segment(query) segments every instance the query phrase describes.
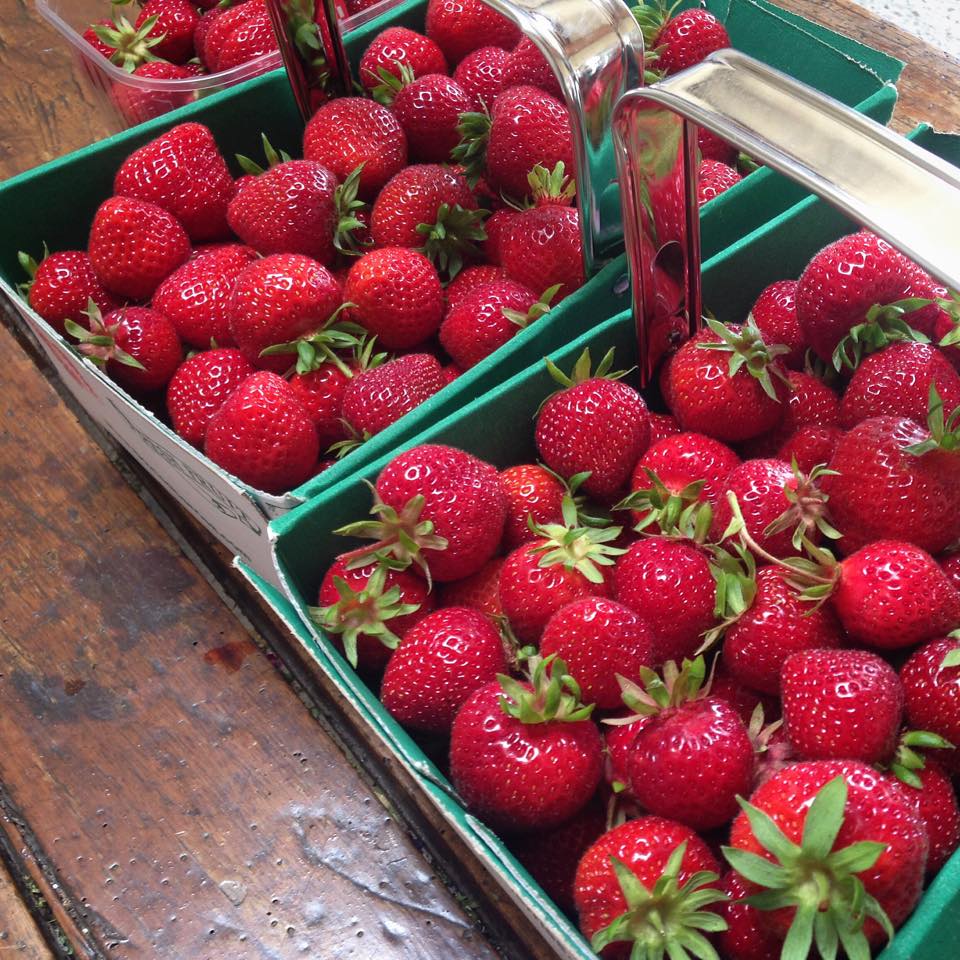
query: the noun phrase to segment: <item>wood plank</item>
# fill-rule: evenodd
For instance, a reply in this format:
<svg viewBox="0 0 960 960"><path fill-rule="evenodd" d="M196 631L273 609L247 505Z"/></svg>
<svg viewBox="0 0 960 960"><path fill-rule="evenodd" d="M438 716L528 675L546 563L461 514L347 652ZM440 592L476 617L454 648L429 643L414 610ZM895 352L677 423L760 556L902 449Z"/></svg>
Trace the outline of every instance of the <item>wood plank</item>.
<svg viewBox="0 0 960 960"><path fill-rule="evenodd" d="M458 904L272 665L208 585L198 575L4 329L0 328L0 349L8 359L2 396L0 540L15 546L0 555L0 740L0 777L13 804L26 814L40 855L90 946L120 958L139 956L224 958L345 956L362 940L364 954L388 957L493 957Z"/></svg>
<svg viewBox="0 0 960 960"><path fill-rule="evenodd" d="M24 903L5 865L0 861L0 956L7 960L51 960L54 956Z"/></svg>

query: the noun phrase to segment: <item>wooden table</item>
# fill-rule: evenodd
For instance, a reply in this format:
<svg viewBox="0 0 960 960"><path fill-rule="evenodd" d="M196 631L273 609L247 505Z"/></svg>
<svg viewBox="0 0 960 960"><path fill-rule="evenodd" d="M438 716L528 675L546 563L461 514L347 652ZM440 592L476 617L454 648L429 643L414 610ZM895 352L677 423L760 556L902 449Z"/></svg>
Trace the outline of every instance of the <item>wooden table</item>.
<svg viewBox="0 0 960 960"><path fill-rule="evenodd" d="M0 543L0 949L22 957L159 957L180 960L322 958L545 958L550 955L517 912L501 900L451 836L406 792L402 772L370 748L354 718L337 708L324 680L287 645L280 627L229 569L229 557L65 398L9 313L0 329L2 420L0 424ZM97 139L105 131L65 50L25 0L1 0L0 176L12 174ZM947 102L943 91L960 90L960 65L845 1L785 0L784 5L907 60L894 126L904 131L923 118L946 130L960 130L960 98Z"/></svg>

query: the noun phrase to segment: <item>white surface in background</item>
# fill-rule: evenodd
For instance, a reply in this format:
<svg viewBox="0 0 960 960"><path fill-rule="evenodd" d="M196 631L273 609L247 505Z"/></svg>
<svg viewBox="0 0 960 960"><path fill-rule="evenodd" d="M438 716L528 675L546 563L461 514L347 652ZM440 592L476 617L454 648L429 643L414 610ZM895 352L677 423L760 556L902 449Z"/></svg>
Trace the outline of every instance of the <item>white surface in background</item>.
<svg viewBox="0 0 960 960"><path fill-rule="evenodd" d="M862 6L916 36L960 60L960 0L855 0ZM955 92L960 97L960 91Z"/></svg>

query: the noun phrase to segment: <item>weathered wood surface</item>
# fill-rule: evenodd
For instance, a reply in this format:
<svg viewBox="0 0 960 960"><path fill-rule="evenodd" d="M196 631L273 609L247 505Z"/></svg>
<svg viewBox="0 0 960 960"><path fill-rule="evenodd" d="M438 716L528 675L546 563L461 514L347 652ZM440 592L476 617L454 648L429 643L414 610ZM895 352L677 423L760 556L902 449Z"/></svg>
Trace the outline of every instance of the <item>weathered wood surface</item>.
<svg viewBox="0 0 960 960"><path fill-rule="evenodd" d="M0 956L7 960L52 960L53 954L43 938L5 866L0 861Z"/></svg>

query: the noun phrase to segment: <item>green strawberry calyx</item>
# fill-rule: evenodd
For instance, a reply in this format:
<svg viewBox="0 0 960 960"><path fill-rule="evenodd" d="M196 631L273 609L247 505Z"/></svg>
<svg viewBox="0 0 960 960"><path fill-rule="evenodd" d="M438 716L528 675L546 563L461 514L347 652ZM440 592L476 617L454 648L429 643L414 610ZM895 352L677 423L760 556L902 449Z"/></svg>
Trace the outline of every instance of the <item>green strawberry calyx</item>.
<svg viewBox="0 0 960 960"><path fill-rule="evenodd" d="M960 407L956 408L946 417L943 402L936 388L935 383L931 382L928 397L928 417L927 422L930 435L926 440L906 447L904 451L918 457L936 450L950 452L960 450Z"/></svg>
<svg viewBox="0 0 960 960"><path fill-rule="evenodd" d="M783 488L783 494L790 506L764 529L763 537L771 537L793 528L791 542L795 550L801 550L804 538L810 538L818 531L829 539L840 539L843 535L831 525L827 517L827 507L829 496L818 487L817 482L821 477L839 475L838 471L828 469L826 464L818 464L808 473L801 472L795 457L791 460L795 481L786 483Z"/></svg>
<svg viewBox="0 0 960 960"><path fill-rule="evenodd" d="M337 352L354 350L362 345L366 330L357 324L340 320L341 313L356 305L348 302L340 304L320 328L311 333L292 341L273 345L262 350L260 356L296 354L296 361L293 371L301 375L315 371L326 363L331 363L346 376L353 376L349 366Z"/></svg>
<svg viewBox="0 0 960 960"><path fill-rule="evenodd" d="M732 378L742 369L757 380L766 394L772 399L780 401L770 373L790 387L789 378L776 358L789 352L789 348L782 344L767 345L751 315L737 331L713 318L705 318L706 325L719 339L714 342L698 342L697 348L731 353L727 374Z"/></svg>
<svg viewBox="0 0 960 960"><path fill-rule="evenodd" d="M731 626L737 622L753 605L757 592L755 556L741 543L732 543L729 549L716 545L710 546L711 558L709 566L716 584L714 614L717 624L703 633L703 641L696 653L701 654L712 648Z"/></svg>
<svg viewBox="0 0 960 960"><path fill-rule="evenodd" d="M150 32L158 21L158 15L147 17L138 28L115 10L113 17L113 27L102 24L95 24L92 28L94 33L100 41L113 50L109 58L111 62L121 67L125 72L132 73L139 66L147 62L161 59L151 52L152 48L161 43L166 37L165 33L158 36L151 36Z"/></svg>
<svg viewBox="0 0 960 960"><path fill-rule="evenodd" d="M652 890L648 889L628 866L615 856L610 856L610 863L626 904L626 910L608 925L597 932L591 940L591 948L599 953L612 943L633 943L630 956L636 960L660 960L667 956L672 960L688 960L692 957L715 960L719 955L704 934L717 933L727 929L727 923L720 915L704 908L729 900L728 896L714 885L719 882L718 874L711 871L697 871L681 884L680 875L687 845L686 840L674 849Z"/></svg>
<svg viewBox="0 0 960 960"><path fill-rule="evenodd" d="M618 726L631 723L642 717L653 716L691 701L702 699L708 696L711 680L708 676L704 657L700 655L691 660L684 659L679 667L672 659L664 664L660 673L648 667L641 667L639 671L640 684L619 674L617 678L624 704L634 713L630 716L606 719L605 723Z"/></svg>
<svg viewBox="0 0 960 960"><path fill-rule="evenodd" d="M634 368L616 371L612 370L615 352L614 348L608 350L594 371L592 367L592 358L589 348L585 348L578 358L569 376L560 370L552 360L547 357L544 362L551 377L561 389L545 396L538 407L535 415L538 415L550 398L563 390L593 379L619 380L627 376Z"/></svg>
<svg viewBox="0 0 960 960"><path fill-rule="evenodd" d="M884 305L875 304L867 312L864 323L856 325L842 338L833 351L832 360L834 368L841 372L845 367L851 371L856 369L865 355L876 352L895 342L906 341L929 343L929 338L909 325L903 317L936 302L926 298L907 298Z"/></svg>
<svg viewBox="0 0 960 960"><path fill-rule="evenodd" d="M537 301L525 313L505 307L500 308L502 315L522 330L551 311L551 304L562 284L556 284L549 287L542 293Z"/></svg>
<svg viewBox="0 0 960 960"><path fill-rule="evenodd" d="M706 543L713 516L712 504L702 498L704 480L694 481L678 491L668 489L654 470L643 467L649 481L648 486L634 490L614 507L615 510L631 510L642 512L643 516L634 527L634 532L679 539L687 539L700 544Z"/></svg>
<svg viewBox="0 0 960 960"><path fill-rule="evenodd" d="M492 121L489 112L485 105L481 111L469 111L460 114L457 129L461 139L451 152L453 162L463 167L465 176L472 189L485 173L487 147Z"/></svg>
<svg viewBox="0 0 960 960"><path fill-rule="evenodd" d="M391 107L398 93L415 79L415 74L409 64L396 60L392 62L398 73L395 73L385 67L379 67L375 72L367 70L372 78L380 81L371 89L371 97L383 106Z"/></svg>
<svg viewBox="0 0 960 960"><path fill-rule="evenodd" d="M938 669L942 670L956 667L960 667L960 645L959 645L948 651ZM960 639L960 630L956 630L947 635L952 639Z"/></svg>
<svg viewBox="0 0 960 960"><path fill-rule="evenodd" d="M886 849L886 844L864 840L837 850L833 849L843 824L848 788L842 775L825 784L815 796L807 812L800 845L791 842L767 814L738 796L738 801L749 822L754 837L769 856L762 856L742 849L726 846L721 849L733 869L748 881L766 889L744 901L762 911L792 908L796 911L781 951L781 960L807 960L814 945L822 958L836 957L840 946L850 960L870 960L870 947L863 928L868 917L876 921L891 940L894 927L876 899L866 891L858 874L870 869Z"/></svg>
<svg viewBox="0 0 960 960"><path fill-rule="evenodd" d="M429 259L441 274L445 274L448 280L452 280L462 269L465 259L479 258L479 249L477 245L487 239L483 221L489 212L481 209L469 210L457 204L451 205L445 202L439 206L436 224L420 223L415 230L425 239L423 245L417 249Z"/></svg>
<svg viewBox="0 0 960 960"><path fill-rule="evenodd" d="M347 433L346 437L331 444L327 450L327 454L338 460L341 460L371 439L373 435L367 429L359 433L348 421L340 419Z"/></svg>
<svg viewBox="0 0 960 960"><path fill-rule="evenodd" d="M496 676L505 694L500 697L500 707L505 714L527 725L555 722L579 722L589 718L594 708L593 704L586 705L582 703L580 686L570 674L564 661L554 654L545 658L533 656L526 660L529 677L528 684L503 674Z"/></svg>
<svg viewBox="0 0 960 960"><path fill-rule="evenodd" d="M564 161L558 161L552 171L539 163L532 168L527 177L533 202L536 206L551 205L569 206L576 195L576 181L566 174Z"/></svg>
<svg viewBox="0 0 960 960"><path fill-rule="evenodd" d="M65 331L78 340L77 350L84 356L100 368L105 368L108 362L113 361L140 370L146 370L142 363L116 345L116 333L120 326L119 322L106 327L100 309L91 298L84 313L88 316L90 326L88 330L71 319L65 321Z"/></svg>
<svg viewBox="0 0 960 960"><path fill-rule="evenodd" d="M895 754L890 766L890 771L902 782L916 789L921 789L923 785L917 772L925 769L926 759L921 750L931 750L954 749L954 744L937 734L930 731L909 730L901 734Z"/></svg>
<svg viewBox="0 0 960 960"><path fill-rule="evenodd" d="M265 133L261 131L261 138L264 155L267 166L265 167L245 155L235 154L235 158L243 173L254 176L259 176L268 169L291 160L290 154L283 150L276 150Z"/></svg>
<svg viewBox="0 0 960 960"><path fill-rule="evenodd" d="M960 344L960 291L949 289L947 298L941 298L936 301L938 305L949 317L954 326L939 340L937 345L941 347L955 346Z"/></svg>
<svg viewBox="0 0 960 960"><path fill-rule="evenodd" d="M357 237L358 231L365 230L367 225L357 214L367 209L368 204L358 198L359 185L364 163L360 163L334 191L334 200L337 222L334 233L334 246L343 255L351 257L361 256L363 252L372 245L372 240L360 241Z"/></svg>
<svg viewBox="0 0 960 960"><path fill-rule="evenodd" d="M36 273L39 267L39 263L29 254L23 251L17 251L18 262L28 277L28 280L17 284L17 290L24 299L28 299L29 293L33 285ZM40 261L42 263L49 255L49 251L45 242L43 245L43 254Z"/></svg>
<svg viewBox="0 0 960 960"><path fill-rule="evenodd" d="M389 564L380 563L363 588L356 590L340 577L334 576L332 581L338 595L338 601L325 607L308 607L308 613L311 620L325 632L342 635L343 649L348 662L356 669L358 661L357 643L360 636L376 637L387 649L396 649L400 638L389 628L391 620L414 613L421 608L419 604L402 602L401 589L396 585L384 590Z"/></svg>

